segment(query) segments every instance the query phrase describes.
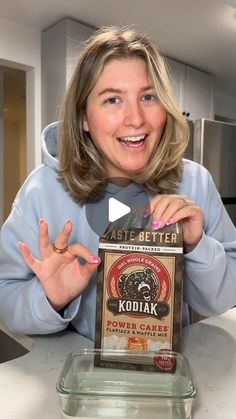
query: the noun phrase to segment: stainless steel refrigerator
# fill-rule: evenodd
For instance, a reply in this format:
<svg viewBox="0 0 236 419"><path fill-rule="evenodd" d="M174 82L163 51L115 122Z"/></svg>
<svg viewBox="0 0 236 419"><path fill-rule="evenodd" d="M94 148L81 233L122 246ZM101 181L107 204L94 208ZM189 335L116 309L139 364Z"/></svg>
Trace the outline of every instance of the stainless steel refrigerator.
<svg viewBox="0 0 236 419"><path fill-rule="evenodd" d="M204 119L194 121L194 125L190 121L190 130L194 127L189 147L191 148L193 160L200 163L208 169L212 176L226 208L233 222L236 226L236 125L234 124Z"/></svg>

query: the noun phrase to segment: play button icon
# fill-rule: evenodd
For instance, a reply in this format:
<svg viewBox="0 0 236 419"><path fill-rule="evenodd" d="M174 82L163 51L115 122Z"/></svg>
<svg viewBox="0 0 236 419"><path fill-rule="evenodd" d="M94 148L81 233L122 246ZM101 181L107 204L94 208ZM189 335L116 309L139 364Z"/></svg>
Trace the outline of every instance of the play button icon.
<svg viewBox="0 0 236 419"><path fill-rule="evenodd" d="M90 233L87 233L87 224L93 230L98 237L101 237L107 229L110 223L113 223L117 225L122 229L124 225L128 228L129 223L137 214L137 219L144 225L148 222L148 218L142 217L143 209L149 207L149 196L144 187L128 179L113 177L115 178L108 178L102 185L99 181L97 186L91 192L91 197L84 207L84 211L83 216L87 217L85 221L80 220L79 225L79 230L84 232L84 237L87 237L88 242L84 241L83 245L91 246L90 242L91 238ZM139 224L136 228L141 228Z"/></svg>
<svg viewBox="0 0 236 419"><path fill-rule="evenodd" d="M109 198L108 203L108 218L110 222L113 222L127 214L130 213L131 209L130 207L121 202L114 198Z"/></svg>

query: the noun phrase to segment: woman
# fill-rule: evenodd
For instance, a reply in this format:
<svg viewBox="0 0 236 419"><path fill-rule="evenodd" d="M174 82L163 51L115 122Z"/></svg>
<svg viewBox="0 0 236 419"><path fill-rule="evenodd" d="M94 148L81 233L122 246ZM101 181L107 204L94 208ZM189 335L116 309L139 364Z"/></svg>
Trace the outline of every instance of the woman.
<svg viewBox="0 0 236 419"><path fill-rule="evenodd" d="M185 258L184 300L198 312L207 316L223 312L236 304L236 231L222 204L218 193L208 172L198 164L182 159L188 136L186 124L174 100L163 58L149 39L133 30L121 28L103 28L87 41L79 60L65 98L59 124L53 123L43 131L44 165L38 168L29 176L16 197L12 211L1 232L0 257L0 318L10 330L29 334L55 332L63 329L71 322L78 332L89 338L94 339L96 288L96 271L99 263L98 252L99 235L105 227L103 205L111 195L119 199L120 194L125 194L126 202L132 205L139 201L139 196L145 193L152 197L150 204L144 211L144 216L152 215L152 228L156 230L168 224L182 220ZM88 216L88 207L92 212L92 224ZM83 259L83 263L78 262L78 257ZM187 320L186 310L183 321Z"/></svg>

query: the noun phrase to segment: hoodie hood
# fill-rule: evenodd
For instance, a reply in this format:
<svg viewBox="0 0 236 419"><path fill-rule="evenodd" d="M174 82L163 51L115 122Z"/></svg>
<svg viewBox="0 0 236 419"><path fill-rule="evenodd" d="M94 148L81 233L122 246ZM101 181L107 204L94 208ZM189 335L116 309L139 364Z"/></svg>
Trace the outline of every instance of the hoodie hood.
<svg viewBox="0 0 236 419"><path fill-rule="evenodd" d="M48 166L55 170L59 169L59 164L57 156L58 154L58 130L59 122L54 122L49 125L43 130L42 135L42 144L43 162Z"/></svg>
<svg viewBox="0 0 236 419"><path fill-rule="evenodd" d="M43 160L44 164L57 171L59 167L58 154L58 133L59 121L50 124L43 130L42 135L42 146ZM112 195L115 195L125 190L127 194L127 191L133 195L140 195L140 186L137 184L132 182L125 188L116 185L112 183L108 182L106 187L106 191Z"/></svg>

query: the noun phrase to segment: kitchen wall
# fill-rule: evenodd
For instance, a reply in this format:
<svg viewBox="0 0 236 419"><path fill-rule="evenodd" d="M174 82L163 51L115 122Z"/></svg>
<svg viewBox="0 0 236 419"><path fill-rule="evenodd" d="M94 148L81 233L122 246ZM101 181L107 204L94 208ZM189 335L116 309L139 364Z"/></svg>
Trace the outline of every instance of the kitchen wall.
<svg viewBox="0 0 236 419"><path fill-rule="evenodd" d="M235 96L231 96L225 93L217 91L215 91L215 96L214 94L215 102L215 115L221 117L227 121L231 122L236 123L236 98Z"/></svg>

